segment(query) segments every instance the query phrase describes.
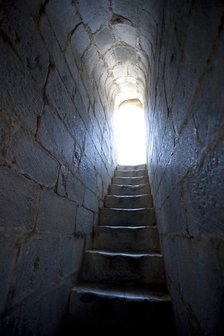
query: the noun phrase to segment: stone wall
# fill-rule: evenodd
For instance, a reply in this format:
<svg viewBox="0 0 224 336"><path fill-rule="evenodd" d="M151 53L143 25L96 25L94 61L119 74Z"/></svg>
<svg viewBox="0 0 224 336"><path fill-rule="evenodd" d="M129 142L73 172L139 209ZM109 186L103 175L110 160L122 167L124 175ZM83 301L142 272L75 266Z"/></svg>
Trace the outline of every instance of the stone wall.
<svg viewBox="0 0 224 336"><path fill-rule="evenodd" d="M1 2L0 13L0 166L0 241L0 275L1 279L0 294L1 299L0 308L0 335L54 335L63 322L66 312L70 288L77 278L86 238L97 221L97 212L105 194L115 165L112 147L113 140L111 130L111 112L109 107L105 108L105 100L81 63L76 49L82 48L72 34L81 20L72 1L12 0Z"/></svg>
<svg viewBox="0 0 224 336"><path fill-rule="evenodd" d="M160 233L170 291L174 306L178 328L180 335L223 335L224 331L223 317L224 313L224 191L223 185L224 167L224 67L223 61L224 49L224 5L222 0L173 1L169 0L165 2L160 30L155 48L157 52L151 74L150 100L148 117L149 125L149 156L150 176Z"/></svg>

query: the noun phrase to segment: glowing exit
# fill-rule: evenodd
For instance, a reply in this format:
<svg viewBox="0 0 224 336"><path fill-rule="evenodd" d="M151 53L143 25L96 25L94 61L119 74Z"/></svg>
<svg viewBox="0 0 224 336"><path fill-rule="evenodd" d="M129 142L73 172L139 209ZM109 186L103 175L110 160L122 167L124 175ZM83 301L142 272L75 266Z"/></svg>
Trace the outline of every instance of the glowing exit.
<svg viewBox="0 0 224 336"><path fill-rule="evenodd" d="M116 109L114 120L114 126L115 138L117 154L117 158L118 164L129 165L141 164L146 163L146 130L145 125L144 110L139 105L126 103L128 104L121 104L120 108Z"/></svg>

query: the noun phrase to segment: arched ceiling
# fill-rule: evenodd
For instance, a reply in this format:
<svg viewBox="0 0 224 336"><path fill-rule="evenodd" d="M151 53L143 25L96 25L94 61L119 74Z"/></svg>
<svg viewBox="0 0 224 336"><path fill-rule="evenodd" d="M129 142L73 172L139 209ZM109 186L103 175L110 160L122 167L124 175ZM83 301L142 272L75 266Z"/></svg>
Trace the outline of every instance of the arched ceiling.
<svg viewBox="0 0 224 336"><path fill-rule="evenodd" d="M79 61L79 66L84 67L92 80L94 79L102 90L105 90L107 97L116 104L119 104L126 99L138 98L143 102L144 93L147 81L149 80L150 64L154 56L154 48L157 29L157 23L156 19L159 6L161 0L80 0L74 2L80 19L72 33L72 46Z"/></svg>

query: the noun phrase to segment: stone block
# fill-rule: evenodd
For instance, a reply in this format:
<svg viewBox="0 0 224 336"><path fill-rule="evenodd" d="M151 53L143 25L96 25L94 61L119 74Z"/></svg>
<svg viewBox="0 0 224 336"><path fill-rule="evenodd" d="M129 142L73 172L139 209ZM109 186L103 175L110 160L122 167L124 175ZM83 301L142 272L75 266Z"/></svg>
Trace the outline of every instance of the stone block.
<svg viewBox="0 0 224 336"><path fill-rule="evenodd" d="M85 125L86 129L89 129L90 125L90 118L88 113L89 99L84 100L80 93L77 91L75 95L74 102L76 109L78 113L77 117L78 116L80 116L81 120L82 120L84 125ZM75 118L76 120L76 117Z"/></svg>
<svg viewBox="0 0 224 336"><path fill-rule="evenodd" d="M116 59L117 57L117 62L125 63L127 62L134 63L136 58L136 54L134 48L126 46L127 47L116 47L115 51Z"/></svg>
<svg viewBox="0 0 224 336"><path fill-rule="evenodd" d="M46 292L40 296L28 301L27 304L22 305L20 309L20 320L19 318L16 328L18 333L24 334L24 329L27 334L48 336L52 336L59 332L64 324L66 317L66 313L70 292L70 288L71 284L69 283L67 284L61 284L55 288L56 287L51 288ZM7 333L10 334L10 328Z"/></svg>
<svg viewBox="0 0 224 336"><path fill-rule="evenodd" d="M126 44L134 47L136 45L137 33L136 28L132 27L130 24L126 24L122 23L124 24L116 24L115 27L115 33L116 41L119 40L123 43L127 43Z"/></svg>
<svg viewBox="0 0 224 336"><path fill-rule="evenodd" d="M59 196L53 192L45 190L41 196L40 204L37 221L37 229L41 232L45 232L65 234L73 234L75 231L75 226L76 210L77 206L76 203L68 200Z"/></svg>
<svg viewBox="0 0 224 336"><path fill-rule="evenodd" d="M66 128L64 124L55 114L55 110L47 105L44 112L42 117L38 134L38 140L44 148L45 148L57 158L60 162L66 161L72 168L72 163L74 148L74 141ZM51 127L48 126L51 125Z"/></svg>
<svg viewBox="0 0 224 336"><path fill-rule="evenodd" d="M61 118L66 122L67 124L69 119L75 116L75 111L76 113L75 107L67 90L57 71L57 70L54 69L49 75L47 84L46 89L46 95L50 103L54 104L53 105L57 110ZM74 83L71 84L74 85Z"/></svg>
<svg viewBox="0 0 224 336"><path fill-rule="evenodd" d="M48 16L55 33L55 35L59 42L62 49L63 50L64 50L70 36L71 31L80 23L80 18L76 10L74 3L73 3L69 0L64 1L62 2L59 0L51 0L53 1L49 1L46 5L46 12Z"/></svg>
<svg viewBox="0 0 224 336"><path fill-rule="evenodd" d="M224 237L223 220L224 222L223 193L223 185L224 149L223 142L221 139L212 152L206 155L206 152L201 164L191 177L190 175L185 181L184 186L184 194L186 206L186 214L188 222L189 230L191 234L205 234L214 237Z"/></svg>
<svg viewBox="0 0 224 336"><path fill-rule="evenodd" d="M118 17L118 20L120 16L121 17L119 21L122 21L122 23L127 23L132 24L137 26L138 23L137 18L138 18L137 13L137 9L139 5L139 4L138 0L133 0L131 3L127 0L119 1L113 0L112 3L112 9L114 14L115 12Z"/></svg>
<svg viewBox="0 0 224 336"><path fill-rule="evenodd" d="M84 23L88 24L88 25L93 33L99 29L101 25L105 24L106 22L110 20L111 16L111 13L109 9L109 1L107 0L100 0L96 2L94 2L90 0L84 0L79 3L79 11L83 20Z"/></svg>
<svg viewBox="0 0 224 336"><path fill-rule="evenodd" d="M7 300L8 295L10 288L11 282L13 282L14 272L14 268L19 250L19 246L17 243L17 239L15 235L3 234L1 234L0 241L0 268L1 280L0 293L1 297L0 308L0 314L4 311Z"/></svg>
<svg viewBox="0 0 224 336"><path fill-rule="evenodd" d="M48 289L56 283L57 278L58 266L59 268L58 261L59 238L53 236L47 235L37 235L28 240L21 250L19 257L17 261L15 272L16 276L15 281L15 294L13 300L14 303L18 302L25 298L29 296L33 293L39 291L39 292Z"/></svg>
<svg viewBox="0 0 224 336"><path fill-rule="evenodd" d="M194 119L195 126L197 133L201 145L205 148L214 140L218 133L223 127L223 111L222 106L224 106L224 93L222 89L224 83L224 79L220 70L222 66L222 62L224 50L224 39L223 37L219 40L216 53L213 57L213 59L208 62L207 73L205 76L206 80L201 84L200 91L196 99L192 108L192 112Z"/></svg>
<svg viewBox="0 0 224 336"><path fill-rule="evenodd" d="M84 206L88 209L93 210L91 211L97 212L98 210L98 199L96 193L94 193L87 188L85 190L84 202Z"/></svg>
<svg viewBox="0 0 224 336"><path fill-rule="evenodd" d="M65 94L69 93L70 97L73 97L75 92L75 88L73 79L65 59L64 53L61 49L56 36L49 21L47 16L43 15L41 18L40 23L40 28L42 37L45 43L45 48L49 51L51 63L55 66L60 76L60 79L63 83L66 88L67 92L65 90Z"/></svg>
<svg viewBox="0 0 224 336"><path fill-rule="evenodd" d="M36 183L31 182L30 180L20 175L14 170L2 167L0 170L1 190L0 191L0 222L2 227L8 230L10 229L27 230L32 230L34 226L40 190Z"/></svg>
<svg viewBox="0 0 224 336"><path fill-rule="evenodd" d="M192 313L189 319L191 334L195 330L201 330L201 334L205 333L209 331L212 335L216 335L221 334L221 330L223 330L223 321L221 317L224 311L222 298L220 294L224 291L223 278L223 268L224 262L222 252L223 254L223 241L218 240L213 243L207 240L196 241L193 239L184 239L179 246L179 250L178 254L180 257L178 262L179 276L184 304L190 308ZM200 320L200 329L197 325Z"/></svg>
<svg viewBox="0 0 224 336"><path fill-rule="evenodd" d="M100 50L101 54L104 54L107 50L111 48L113 42L113 38L110 29L106 28L104 28L94 35L94 36L97 46Z"/></svg>
<svg viewBox="0 0 224 336"><path fill-rule="evenodd" d="M96 64L100 59L100 55L97 49L94 45L93 45L88 48L88 49L85 53L83 60L84 65L88 75L91 78L92 73L96 66Z"/></svg>
<svg viewBox="0 0 224 336"><path fill-rule="evenodd" d="M92 211L89 210L84 208L85 207L81 207L77 209L76 226L76 233L79 234L87 234L92 233L94 222L94 217Z"/></svg>
<svg viewBox="0 0 224 336"><path fill-rule="evenodd" d="M94 192L95 192L97 187L96 184L96 176L95 169L93 165L86 155L83 155L79 165L78 176L82 183Z"/></svg>
<svg viewBox="0 0 224 336"><path fill-rule="evenodd" d="M0 47L1 51L0 56L0 63L1 67L0 76L0 90L2 93L0 105L0 109L5 112L5 113L14 117L16 121L31 132L35 133L37 121L37 117L41 112L43 108L43 101L29 72L24 67L8 44L4 42L2 38L0 38Z"/></svg>
<svg viewBox="0 0 224 336"><path fill-rule="evenodd" d="M16 164L24 173L28 175L39 183L49 187L54 186L56 182L58 173L58 165L56 161L45 151L30 137L26 135L23 132L19 131L14 134L8 150L7 157L7 161L10 163Z"/></svg>
<svg viewBox="0 0 224 336"><path fill-rule="evenodd" d="M81 59L81 57L90 44L90 39L89 35L86 30L83 24L79 24L73 33L71 39L71 44L73 52L75 59L78 55Z"/></svg>
<svg viewBox="0 0 224 336"><path fill-rule="evenodd" d="M76 176L71 173L63 166L61 169L58 182L57 191L60 195L65 196L67 196L69 199L74 201L80 206L83 204L85 187L82 182L79 181L76 177Z"/></svg>
<svg viewBox="0 0 224 336"><path fill-rule="evenodd" d="M82 260L84 251L84 239L81 237L77 238L77 237L72 236L70 237L64 237L62 238L60 243L59 258L59 265L58 274L60 281L64 278L68 278L68 275L72 275L73 279L77 279L81 265Z"/></svg>
<svg viewBox="0 0 224 336"><path fill-rule="evenodd" d="M15 2L4 2L2 7L4 14L4 19L1 24L1 29L5 34L13 50L16 54L18 58L23 64L29 74L32 78L39 90L43 88L46 78L48 70L49 58L47 50L44 46L43 42L37 30L34 22L27 11L27 9L21 1L17 1ZM11 71L10 67L7 72ZM40 90L38 93L40 94Z"/></svg>

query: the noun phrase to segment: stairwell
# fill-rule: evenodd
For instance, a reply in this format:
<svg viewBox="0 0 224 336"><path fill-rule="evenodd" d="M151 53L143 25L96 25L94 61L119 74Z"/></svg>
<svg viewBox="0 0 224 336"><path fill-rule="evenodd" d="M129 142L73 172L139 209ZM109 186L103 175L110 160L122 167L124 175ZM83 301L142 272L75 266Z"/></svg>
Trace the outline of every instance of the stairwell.
<svg viewBox="0 0 224 336"><path fill-rule="evenodd" d="M112 179L112 183L109 189L109 193L105 198L105 206L100 213L99 225L95 229L92 248L85 251L84 260L79 283L71 291L69 314L69 324L71 332L79 330L85 330L108 331L115 330L119 331L148 330L154 335L164 332L175 335L175 327L171 300L167 291L163 257L161 253L158 228L156 222L146 165L136 166L118 166Z"/></svg>

